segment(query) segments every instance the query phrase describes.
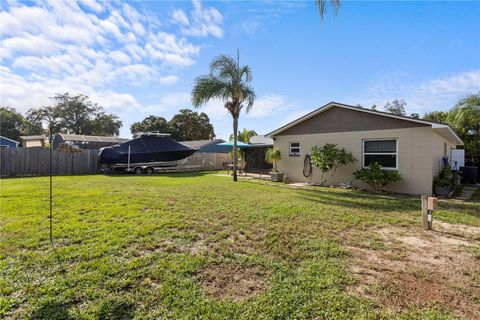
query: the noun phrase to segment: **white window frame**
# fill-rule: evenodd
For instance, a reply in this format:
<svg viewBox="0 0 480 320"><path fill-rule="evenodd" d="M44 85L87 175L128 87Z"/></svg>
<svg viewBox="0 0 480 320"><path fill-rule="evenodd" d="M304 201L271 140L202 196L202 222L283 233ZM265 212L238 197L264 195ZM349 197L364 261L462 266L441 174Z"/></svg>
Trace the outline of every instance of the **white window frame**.
<svg viewBox="0 0 480 320"><path fill-rule="evenodd" d="M289 156L300 156L301 152L301 143L298 141L290 141L289 144ZM296 152L292 152L292 144L294 143L298 143L298 150L300 151ZM295 148L297 148L296 146Z"/></svg>
<svg viewBox="0 0 480 320"><path fill-rule="evenodd" d="M389 152L367 153L367 155L395 155L396 157L396 161L395 168L391 167L382 167L383 170L398 170L399 153L399 149L398 138L376 138L372 139L363 139L362 142L362 167L364 168L368 167L365 164L365 142L376 141L390 140L394 140L396 144L396 151L394 152Z"/></svg>

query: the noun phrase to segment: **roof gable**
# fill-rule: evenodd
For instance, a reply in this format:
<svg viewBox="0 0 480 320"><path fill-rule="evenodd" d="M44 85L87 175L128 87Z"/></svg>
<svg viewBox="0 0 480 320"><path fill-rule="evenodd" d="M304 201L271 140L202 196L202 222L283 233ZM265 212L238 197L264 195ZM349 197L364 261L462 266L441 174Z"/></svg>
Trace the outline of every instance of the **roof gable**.
<svg viewBox="0 0 480 320"><path fill-rule="evenodd" d="M450 126L446 124L414 118L396 115L334 102L331 102L293 121L266 135L268 137L273 137L277 135L303 134L316 133L355 131L366 130L382 130L396 128L406 128L418 126L429 126L435 129L447 130L452 141L458 145L463 145L462 141ZM326 121L327 116L321 120L309 120L313 118L321 118L317 116L323 113L327 113L331 109L339 109L348 110L357 113L349 113L357 119L354 121L347 116L348 112L330 113L328 121ZM368 119L359 115L360 113L373 116ZM305 127L303 128L292 129L298 126ZM363 129L355 129L363 126ZM302 126L305 121L307 124ZM309 127L314 129L309 130Z"/></svg>
<svg viewBox="0 0 480 320"><path fill-rule="evenodd" d="M1 141L2 140L5 140L13 143L17 145L21 143L19 142L14 140L3 136L0 136Z"/></svg>
<svg viewBox="0 0 480 320"><path fill-rule="evenodd" d="M429 125L405 120L387 117L382 115L367 113L356 110L348 109L337 106L334 106L324 111L306 119L280 132L276 135L287 135L306 134L323 133L346 132L357 131L380 130L419 127Z"/></svg>

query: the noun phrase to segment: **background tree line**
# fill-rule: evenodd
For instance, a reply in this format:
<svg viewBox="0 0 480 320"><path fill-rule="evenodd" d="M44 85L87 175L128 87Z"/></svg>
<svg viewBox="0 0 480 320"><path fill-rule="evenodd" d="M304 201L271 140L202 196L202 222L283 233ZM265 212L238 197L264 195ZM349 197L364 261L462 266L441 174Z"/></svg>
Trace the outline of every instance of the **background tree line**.
<svg viewBox="0 0 480 320"><path fill-rule="evenodd" d="M83 94L75 95L71 95L68 93L60 93L53 96L54 105L37 108L32 108L28 110L25 116L15 110L15 108L6 106L0 108L0 134L6 137L18 141L20 135L36 135L48 133L41 124L47 122L47 126L51 125L52 130L52 134L63 133L83 135L103 135L107 136L118 135L122 124L117 115L106 113L101 106L91 101L89 97Z"/></svg>
<svg viewBox="0 0 480 320"><path fill-rule="evenodd" d="M480 165L480 92L476 94L470 94L459 100L457 104L448 111L436 111L425 114L423 118L427 120L445 123L450 125L464 142L465 155L467 164Z"/></svg>
<svg viewBox="0 0 480 320"><path fill-rule="evenodd" d="M173 139L180 141L203 140L207 140L215 138L214 128L207 115L208 114L195 112L189 109L181 109L178 113L174 115L170 121L160 116L150 115L143 120L132 124L130 130L133 136L134 135L141 132L152 132L157 131L161 133L169 133Z"/></svg>
<svg viewBox="0 0 480 320"><path fill-rule="evenodd" d="M46 106L29 109L24 115L11 106L0 107L0 135L18 141L21 135L35 135L48 134L48 129L51 125L52 134L63 133L81 135L116 136L122 126L122 122L117 115L108 113L99 104L92 102L88 96L82 94L74 95L67 93L58 93L52 98L54 102L52 106ZM162 117L152 115L139 122L132 124L131 129L132 134L139 132L157 131L171 134L173 138L179 141L209 139L215 138L213 126L205 113L198 113L188 109L182 109L169 121Z"/></svg>
<svg viewBox="0 0 480 320"><path fill-rule="evenodd" d="M473 94L469 94L462 98L448 111L433 111L425 114L422 118L431 121L445 123L450 125L464 142L465 156L467 164L472 165L480 165L480 92ZM407 116L405 108L407 103L403 100L396 99L391 102L386 103L384 107L384 111L393 114L401 116ZM412 113L409 117L420 118L418 114ZM374 105L369 108L376 111L377 107ZM360 104L356 106L362 107Z"/></svg>

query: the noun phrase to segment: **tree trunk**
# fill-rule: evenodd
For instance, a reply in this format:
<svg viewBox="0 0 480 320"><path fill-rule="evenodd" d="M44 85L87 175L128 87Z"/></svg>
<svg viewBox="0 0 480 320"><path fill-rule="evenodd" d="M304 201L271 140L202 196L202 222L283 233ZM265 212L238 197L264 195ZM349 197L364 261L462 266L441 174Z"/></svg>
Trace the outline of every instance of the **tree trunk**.
<svg viewBox="0 0 480 320"><path fill-rule="evenodd" d="M237 138L238 132L238 116L234 116L233 123L233 143L234 141L233 149L233 181L237 181L237 167L238 159L237 146L237 142L238 136Z"/></svg>

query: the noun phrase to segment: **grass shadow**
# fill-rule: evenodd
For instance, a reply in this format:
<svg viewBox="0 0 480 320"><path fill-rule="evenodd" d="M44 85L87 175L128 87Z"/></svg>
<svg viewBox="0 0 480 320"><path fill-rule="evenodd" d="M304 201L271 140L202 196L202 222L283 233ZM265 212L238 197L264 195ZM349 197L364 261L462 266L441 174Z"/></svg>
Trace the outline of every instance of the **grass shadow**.
<svg viewBox="0 0 480 320"><path fill-rule="evenodd" d="M159 177L179 178L182 177L200 177L217 172L218 171L190 171L186 172L159 172L152 174L143 174L123 173L123 172L103 174L101 175L108 177L131 177L129 178L136 177L152 177L150 178Z"/></svg>
<svg viewBox="0 0 480 320"><path fill-rule="evenodd" d="M135 307L133 303L125 301L117 300L106 300L101 306L99 314L98 319L103 320L126 320L133 319L134 315Z"/></svg>
<svg viewBox="0 0 480 320"><path fill-rule="evenodd" d="M407 211L420 210L420 201L411 198L403 197L396 197L377 195L370 195L349 193L337 192L323 192L319 190L299 190L300 195L305 200L333 206L339 206L349 208L360 208L375 211L381 211L385 212L401 210L402 211Z"/></svg>
<svg viewBox="0 0 480 320"><path fill-rule="evenodd" d="M67 305L61 303L55 302L50 302L33 311L30 319L38 320L42 319L42 320L46 319L57 320L67 320L72 319L68 312Z"/></svg>

